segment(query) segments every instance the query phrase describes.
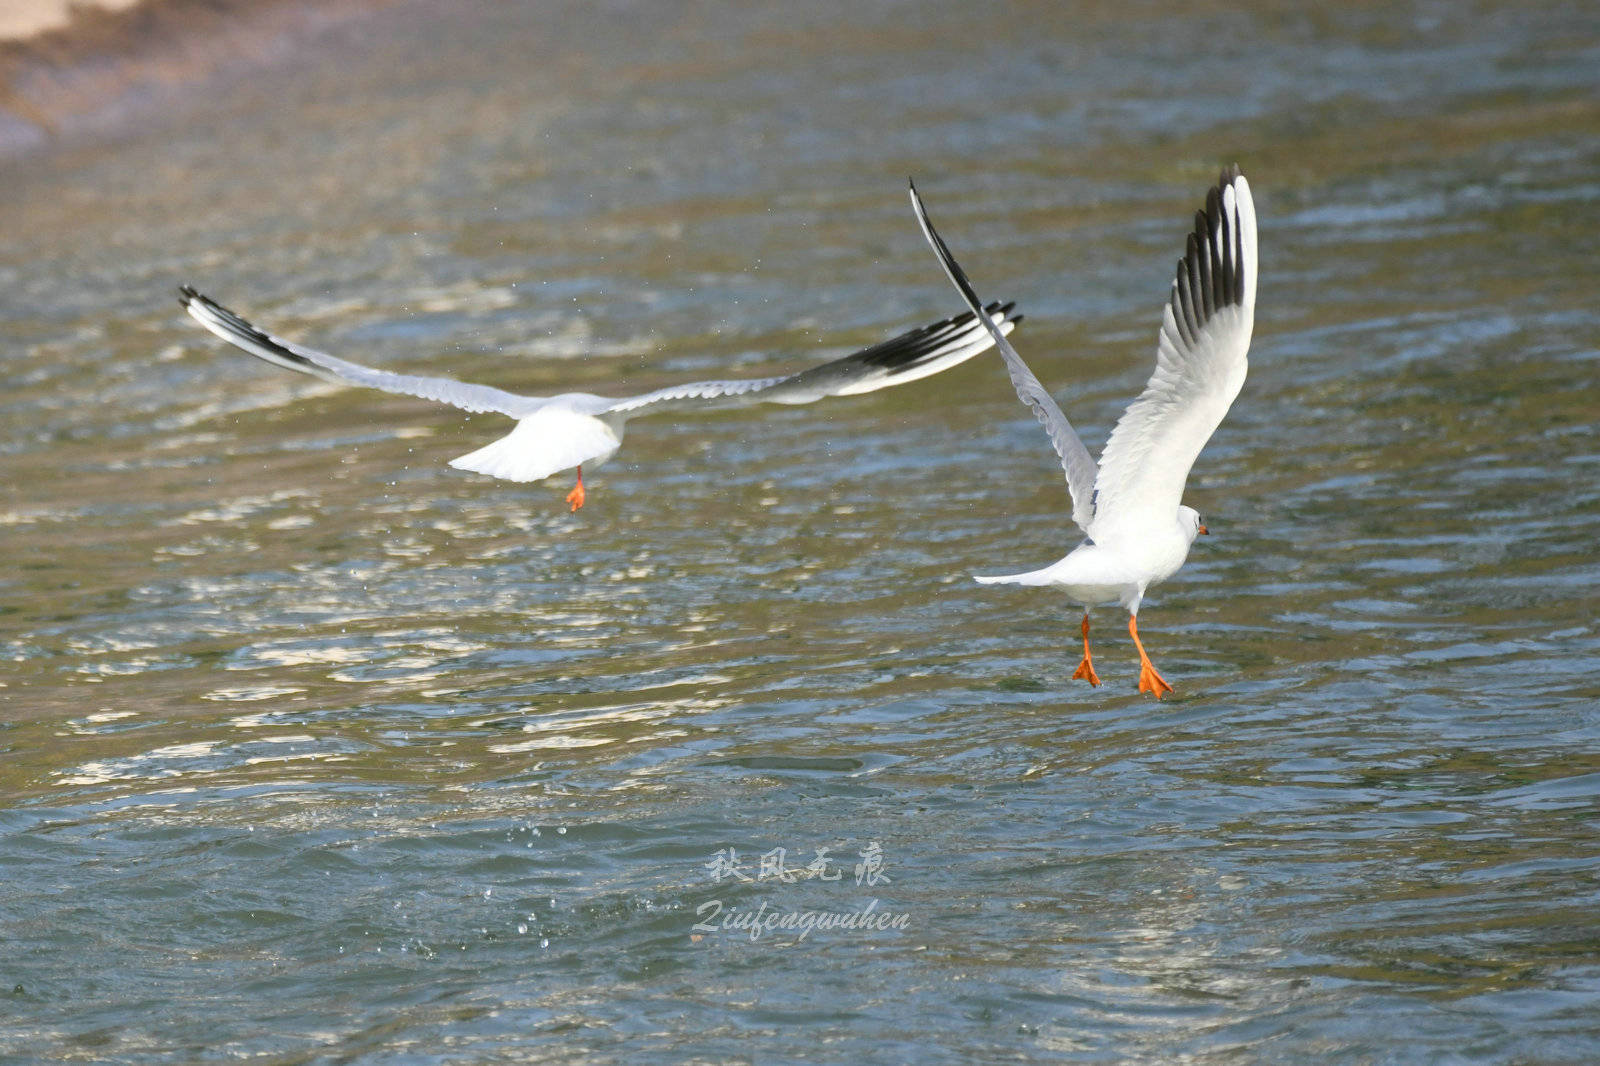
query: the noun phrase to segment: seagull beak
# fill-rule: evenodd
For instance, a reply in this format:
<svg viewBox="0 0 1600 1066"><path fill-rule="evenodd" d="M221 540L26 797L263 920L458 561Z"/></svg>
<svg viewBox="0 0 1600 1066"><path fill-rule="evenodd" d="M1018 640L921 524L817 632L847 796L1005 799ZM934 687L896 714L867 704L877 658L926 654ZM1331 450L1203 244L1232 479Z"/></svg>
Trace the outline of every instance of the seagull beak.
<svg viewBox="0 0 1600 1066"><path fill-rule="evenodd" d="M1198 535L1209 535L1208 528L1204 525L1200 525L1198 528Z"/></svg>

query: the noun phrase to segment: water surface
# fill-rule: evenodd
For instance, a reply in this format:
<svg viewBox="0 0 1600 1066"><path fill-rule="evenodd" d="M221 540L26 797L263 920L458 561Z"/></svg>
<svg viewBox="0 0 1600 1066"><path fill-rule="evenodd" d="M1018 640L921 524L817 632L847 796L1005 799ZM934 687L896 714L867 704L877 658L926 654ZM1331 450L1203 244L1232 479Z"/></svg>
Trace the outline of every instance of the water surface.
<svg viewBox="0 0 1600 1066"><path fill-rule="evenodd" d="M1595 796L1600 787L1598 658L1595 233L1600 219L1600 32L1584 5L1360 5L1312 16L1287 5L890 6L471 5L448 17L401 4L312 41L275 67L217 76L162 115L4 163L0 631L0 914L1 1051L22 1059L543 1060L1586 1062L1600 1053ZM1100 690L1075 682L1075 612L1041 591L977 587L968 575L1044 565L1074 544L1054 457L995 361L831 405L637 422L576 516L561 505L567 482L512 486L445 466L506 428L498 419L296 379L225 349L182 317L172 291L188 281L289 335L358 360L538 391L637 391L698 377L791 370L956 309L905 203L911 173L982 292L1026 311L1017 343L1095 448L1150 370L1159 308L1194 205L1226 161L1252 176L1261 221L1262 275L1250 380L1188 485L1213 534L1143 609L1141 633L1178 697L1146 700L1119 613L1096 614ZM902 929L693 930L711 899L724 911L906 914ZM839 880L763 872L778 850Z"/></svg>

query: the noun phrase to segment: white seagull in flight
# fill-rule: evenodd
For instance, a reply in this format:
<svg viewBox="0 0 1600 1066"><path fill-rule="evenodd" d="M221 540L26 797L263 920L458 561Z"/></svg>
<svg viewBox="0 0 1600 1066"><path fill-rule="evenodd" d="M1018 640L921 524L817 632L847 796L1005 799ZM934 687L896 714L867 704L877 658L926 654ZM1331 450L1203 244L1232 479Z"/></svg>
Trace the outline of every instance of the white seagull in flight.
<svg viewBox="0 0 1600 1066"><path fill-rule="evenodd" d="M580 392L538 398L440 377L413 376L361 366L269 334L187 285L180 289L180 304L207 330L256 357L279 366L342 384L352 384L446 403L469 412L497 412L518 420L509 435L451 461L453 467L518 482L532 482L576 466L578 483L566 498L574 512L585 503L582 463L595 468L619 450L627 420L637 415L749 405L758 403L807 404L828 396L855 395L905 383L946 370L986 350L1023 320L1010 303L991 303L980 316L971 311L910 331L876 345L789 376L687 383L627 398L609 398Z"/></svg>
<svg viewBox="0 0 1600 1066"><path fill-rule="evenodd" d="M1257 282L1257 234L1255 213L1248 183L1236 166L1224 171L1199 212L1178 267L1159 333L1156 369L1140 396L1123 413L1106 443L1098 467L1058 406L1002 334L991 331L1020 398L1044 425L1064 469L1072 504L1071 517L1088 539L1053 565L1027 573L977 577L978 582L1057 586L1083 608L1084 655L1074 677L1098 686L1088 643L1090 606L1117 601L1130 612L1129 630L1140 655L1139 691L1161 697L1174 690L1153 666L1137 634L1137 611L1147 589L1179 570L1196 536L1209 532L1196 511L1180 502L1186 478L1197 456L1228 411L1246 377ZM933 227L913 183L910 194L922 231L954 285L974 309L980 303L967 277Z"/></svg>

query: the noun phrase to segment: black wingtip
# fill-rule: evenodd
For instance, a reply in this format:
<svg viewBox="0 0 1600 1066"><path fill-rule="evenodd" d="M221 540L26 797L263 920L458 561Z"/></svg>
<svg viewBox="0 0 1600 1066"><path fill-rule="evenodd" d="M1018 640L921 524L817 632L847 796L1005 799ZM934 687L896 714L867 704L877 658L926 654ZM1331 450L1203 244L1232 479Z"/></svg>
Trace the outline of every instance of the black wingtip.
<svg viewBox="0 0 1600 1066"><path fill-rule="evenodd" d="M191 286L186 284L179 287L178 291L179 295L179 302L181 306L187 309L192 301L200 297L198 290Z"/></svg>
<svg viewBox="0 0 1600 1066"><path fill-rule="evenodd" d="M874 366L899 374L914 369L925 361L927 357L943 349L954 337L966 333L976 321L974 313L968 310L915 329L845 358L850 362ZM1011 314L1016 302L993 301L983 308L988 316L999 315L1003 321L1016 322L1020 317Z"/></svg>
<svg viewBox="0 0 1600 1066"><path fill-rule="evenodd" d="M1205 206L1194 214L1193 230L1187 235L1185 255L1177 265L1172 301L1175 324L1181 340L1188 345L1194 343L1210 318L1224 307L1242 303L1245 286L1244 270L1237 212L1230 213L1225 206L1227 190L1243 176L1238 164L1230 164L1220 170L1218 183L1207 191Z"/></svg>

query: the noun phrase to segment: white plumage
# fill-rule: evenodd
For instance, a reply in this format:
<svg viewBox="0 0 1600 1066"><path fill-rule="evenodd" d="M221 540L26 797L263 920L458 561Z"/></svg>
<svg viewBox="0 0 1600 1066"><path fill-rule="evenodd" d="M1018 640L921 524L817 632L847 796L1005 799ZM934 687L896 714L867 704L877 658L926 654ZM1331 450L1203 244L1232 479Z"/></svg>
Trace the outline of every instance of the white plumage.
<svg viewBox="0 0 1600 1066"><path fill-rule="evenodd" d="M950 368L993 346L992 336L1006 336L1022 318L1011 303L992 303L980 313L968 312L902 334L887 341L793 375L771 378L694 382L619 400L580 392L538 398L446 378L408 375L362 366L270 334L187 285L180 289L180 304L207 330L245 351L275 365L343 384L352 384L438 401L472 412L496 412L518 420L511 433L450 463L457 468L518 482L536 481L578 467L578 485L567 497L574 511L584 503L581 465L599 466L621 447L626 422L637 415L671 411L690 411L760 403L806 404L828 396L855 395L909 382Z"/></svg>
<svg viewBox="0 0 1600 1066"><path fill-rule="evenodd" d="M1079 547L1049 567L1018 574L977 577L984 584L1055 585L1083 607L1084 658L1074 676L1099 684L1089 651L1089 607L1116 601L1130 612L1129 628L1141 660L1139 691L1161 696L1173 690L1151 664L1137 633L1137 611L1147 589L1179 570L1196 536L1208 532L1196 511L1181 504L1183 488L1194 461L1231 406L1246 377L1256 293L1258 233L1248 181L1233 167L1223 173L1197 217L1174 280L1158 337L1157 366L1144 390L1119 419L1096 464L1059 407L1002 334L993 333L1019 396L1044 424L1066 474L1074 521L1088 536ZM933 226L913 184L910 193L920 226L946 273L970 306L978 306L978 295Z"/></svg>
<svg viewBox="0 0 1600 1066"><path fill-rule="evenodd" d="M622 443L621 419L613 426L602 413L585 415L565 403L550 403L538 408L518 421L510 433L479 449L449 461L452 467L515 482L535 482L588 461L594 467L614 453Z"/></svg>

